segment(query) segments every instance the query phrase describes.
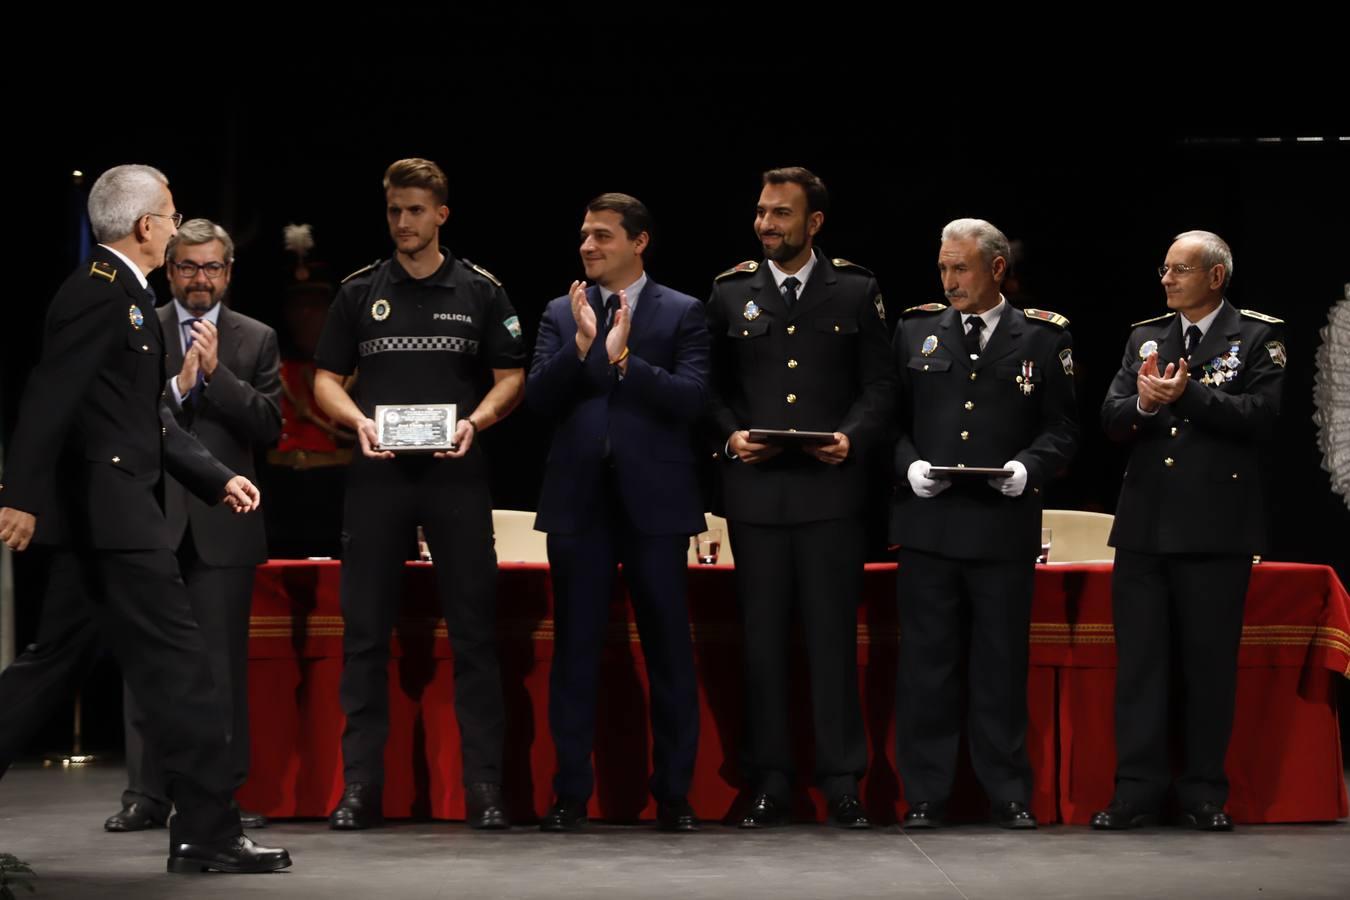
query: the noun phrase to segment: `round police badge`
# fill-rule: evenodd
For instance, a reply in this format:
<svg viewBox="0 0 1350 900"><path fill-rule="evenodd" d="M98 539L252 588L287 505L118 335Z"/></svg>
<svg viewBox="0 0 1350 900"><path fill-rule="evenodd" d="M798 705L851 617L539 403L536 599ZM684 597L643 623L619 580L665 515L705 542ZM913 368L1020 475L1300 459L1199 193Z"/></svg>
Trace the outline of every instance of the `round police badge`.
<svg viewBox="0 0 1350 900"><path fill-rule="evenodd" d="M133 304L129 306L128 315L130 323L134 328L139 329L143 326L144 320L143 314L139 306Z"/></svg>
<svg viewBox="0 0 1350 900"><path fill-rule="evenodd" d="M938 340L936 335L929 335L923 341L921 349L921 353L925 356L931 355L938 348Z"/></svg>
<svg viewBox="0 0 1350 900"><path fill-rule="evenodd" d="M391 305L388 299L380 298L373 303L371 309L371 316L376 321L383 321L387 319L391 312Z"/></svg>
<svg viewBox="0 0 1350 900"><path fill-rule="evenodd" d="M743 312L744 318L749 321L755 320L760 314L760 309L756 304L752 298L746 302Z"/></svg>
<svg viewBox="0 0 1350 900"><path fill-rule="evenodd" d="M1141 360L1147 360L1147 358L1158 350L1158 344L1156 340L1147 340L1139 347L1139 356Z"/></svg>

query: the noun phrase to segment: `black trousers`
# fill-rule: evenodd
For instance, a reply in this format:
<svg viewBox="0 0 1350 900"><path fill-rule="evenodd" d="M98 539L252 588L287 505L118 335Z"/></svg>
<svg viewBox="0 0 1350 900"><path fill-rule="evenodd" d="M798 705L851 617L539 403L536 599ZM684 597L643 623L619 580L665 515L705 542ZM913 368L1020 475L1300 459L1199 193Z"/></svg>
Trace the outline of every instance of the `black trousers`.
<svg viewBox="0 0 1350 900"><path fill-rule="evenodd" d="M1172 778L1168 742L1169 704L1174 678L1180 678L1184 691L1185 764L1177 785L1178 798L1185 809L1207 801L1222 805L1229 795L1224 766L1235 706L1237 665L1246 595L1252 564L1250 555L1159 555L1117 550L1112 580L1114 629L1118 658L1116 689L1116 796L1146 810L1158 810Z"/></svg>
<svg viewBox="0 0 1350 900"><path fill-rule="evenodd" d="M1026 749L1028 648L1035 561L953 559L903 548L898 554L897 597L900 632L897 695L897 762L907 802L946 802L954 781L959 739L964 717L973 767L992 803L1030 802L1032 776ZM963 705L962 676L968 677L968 699ZM968 647L968 671L961 671Z"/></svg>
<svg viewBox="0 0 1350 900"><path fill-rule="evenodd" d="M250 753L247 669L249 623L255 567L216 567L204 564L196 554L190 530L185 535L177 554L191 609L202 636L221 708L226 712L223 724L230 746L229 755L232 784L236 791L248 777ZM124 692L125 739L128 785L121 798L124 806L137 801L159 815L167 816L169 808L164 770L155 747L147 742L146 716L129 685Z"/></svg>
<svg viewBox="0 0 1350 900"><path fill-rule="evenodd" d="M170 843L224 841L240 833L239 817L230 805L232 786L223 713L211 674L206 645L192 611L174 554L166 550L54 552L38 637L0 676L0 772L4 771L87 670L101 634L114 651L127 682L144 714L148 740L157 749L164 773L167 798L179 811L170 824Z"/></svg>
<svg viewBox="0 0 1350 900"><path fill-rule="evenodd" d="M790 693L790 671L801 662L792 651L793 616L799 613L806 647L815 738L816 781L829 800L857 790L857 783L866 770L867 750L859 696L857 658L857 608L860 601L865 554L863 528L860 519L841 519L782 526L729 522L736 563L736 586L741 608L745 648L747 727L745 761L748 776L757 791L771 794L781 805L790 803L794 770L788 710L797 703Z"/></svg>
<svg viewBox="0 0 1350 900"><path fill-rule="evenodd" d="M660 801L686 796L691 782L698 745L699 723L698 695L687 603L687 535L650 535L637 532L624 510L612 477L606 480L606 495L594 519L584 531L573 534L549 534L547 542L555 604L555 650L550 675L549 722L559 761L553 789L558 797L578 801L587 800L595 787L591 759L594 742L599 672L617 563L621 563L632 600L649 682L653 748L652 792Z"/></svg>
<svg viewBox="0 0 1350 900"><path fill-rule="evenodd" d="M455 477L455 462L415 457L384 461L358 460L350 467L345 500L341 602L344 625L344 665L339 698L347 720L342 742L346 783L383 783L389 711L388 670L390 637L402 604L403 571L418 525L422 525L436 565L437 590L448 629L454 660L454 703L460 730L464 784L501 781L505 718L497 645L496 614L496 563L489 491L483 479Z"/></svg>

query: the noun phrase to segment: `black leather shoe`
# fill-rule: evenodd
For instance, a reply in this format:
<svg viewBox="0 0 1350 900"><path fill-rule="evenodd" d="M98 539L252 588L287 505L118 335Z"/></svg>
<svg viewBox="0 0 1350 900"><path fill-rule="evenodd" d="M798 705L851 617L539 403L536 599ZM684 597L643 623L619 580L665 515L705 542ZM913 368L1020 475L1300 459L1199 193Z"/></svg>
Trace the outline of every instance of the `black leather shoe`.
<svg viewBox="0 0 1350 900"><path fill-rule="evenodd" d="M945 810L942 804L929 801L919 801L911 806L905 815L902 825L904 829L935 829L943 826Z"/></svg>
<svg viewBox="0 0 1350 900"><path fill-rule="evenodd" d="M700 830L700 825L697 816L685 797L679 797L664 801L658 801L657 816L658 830L670 832L696 832Z"/></svg>
<svg viewBox="0 0 1350 900"><path fill-rule="evenodd" d="M213 870L228 873L261 873L275 871L291 866L292 862L288 852L281 848L270 848L258 846L244 834L223 843L207 844L181 843L171 846L166 871L173 873L198 873Z"/></svg>
<svg viewBox="0 0 1350 900"><path fill-rule="evenodd" d="M859 830L870 828L870 823L857 796L853 794L843 794L828 804L828 824L837 828Z"/></svg>
<svg viewBox="0 0 1350 900"><path fill-rule="evenodd" d="M761 792L754 799L739 823L739 827L745 829L771 828L785 825L789 823L789 817L787 811L781 808L777 801L771 796Z"/></svg>
<svg viewBox="0 0 1350 900"><path fill-rule="evenodd" d="M330 828L337 830L360 830L383 825L382 800L382 786L377 784L353 783L346 786L343 796L339 804L329 817Z"/></svg>
<svg viewBox="0 0 1350 900"><path fill-rule="evenodd" d="M1225 832L1233 830L1234 824L1231 818L1223 809L1221 805L1206 801L1185 811L1182 815L1180 822L1182 825L1203 831Z"/></svg>
<svg viewBox="0 0 1350 900"><path fill-rule="evenodd" d="M573 832L580 831L588 824L587 805L586 801L577 801L558 799L552 806L546 815L540 821L540 830L546 832Z"/></svg>
<svg viewBox="0 0 1350 900"><path fill-rule="evenodd" d="M473 829L486 830L503 830L511 828L505 806L501 786L495 783L475 783L466 787L466 824Z"/></svg>
<svg viewBox="0 0 1350 900"><path fill-rule="evenodd" d="M1158 818L1156 812L1140 809L1128 801L1113 799L1107 808L1094 814L1090 823L1094 830L1125 830L1157 824Z"/></svg>
<svg viewBox="0 0 1350 900"><path fill-rule="evenodd" d="M131 832L163 827L165 823L165 818L154 814L142 802L135 802L123 806L120 811L107 818L104 824L105 830L109 832Z"/></svg>
<svg viewBox="0 0 1350 900"><path fill-rule="evenodd" d="M256 830L266 828L268 823L267 817L259 813L250 811L239 810L239 814L242 827L247 830Z"/></svg>
<svg viewBox="0 0 1350 900"><path fill-rule="evenodd" d="M1024 803L1016 800L994 805L991 817L992 822L1002 828L1009 829L1036 829L1038 825L1037 820Z"/></svg>

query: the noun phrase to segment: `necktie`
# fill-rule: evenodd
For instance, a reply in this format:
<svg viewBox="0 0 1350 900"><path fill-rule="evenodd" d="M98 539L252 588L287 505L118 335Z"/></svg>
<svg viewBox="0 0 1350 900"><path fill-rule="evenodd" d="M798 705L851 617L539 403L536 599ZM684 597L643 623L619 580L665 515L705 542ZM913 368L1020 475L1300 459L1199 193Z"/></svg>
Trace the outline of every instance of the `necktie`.
<svg viewBox="0 0 1350 900"><path fill-rule="evenodd" d="M797 287L802 283L795 277L789 275L782 283L780 288L785 303L790 309L797 298Z"/></svg>
<svg viewBox="0 0 1350 900"><path fill-rule="evenodd" d="M1185 351L1188 358L1193 354L1201 341L1202 337L1201 330L1195 325L1190 325L1187 329L1185 335Z"/></svg>
<svg viewBox="0 0 1350 900"><path fill-rule="evenodd" d="M971 358L977 358L981 353L980 338L981 331L985 324L983 319L977 315L972 315L967 322L967 330L964 335L965 347Z"/></svg>

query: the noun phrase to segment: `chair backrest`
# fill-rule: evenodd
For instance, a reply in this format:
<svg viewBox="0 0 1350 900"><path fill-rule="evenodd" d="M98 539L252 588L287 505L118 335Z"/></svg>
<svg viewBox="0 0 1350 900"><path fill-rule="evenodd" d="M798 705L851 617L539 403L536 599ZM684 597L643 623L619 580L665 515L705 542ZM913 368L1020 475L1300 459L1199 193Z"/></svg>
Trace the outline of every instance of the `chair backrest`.
<svg viewBox="0 0 1350 900"><path fill-rule="evenodd" d="M718 565L734 565L734 558L731 547L728 525L726 519L708 512L705 516L707 523L707 529L720 531L721 537L720 550L718 556ZM688 561L690 565L698 565L697 548L698 535L691 537L688 553Z"/></svg>
<svg viewBox="0 0 1350 900"><path fill-rule="evenodd" d="M547 562L546 534L533 530L535 513L517 510L493 509L493 525L498 562Z"/></svg>
<svg viewBox="0 0 1350 900"><path fill-rule="evenodd" d="M1108 514L1075 510L1044 509L1042 519L1042 527L1052 529L1049 562L1114 561L1114 549L1107 544L1114 517Z"/></svg>

